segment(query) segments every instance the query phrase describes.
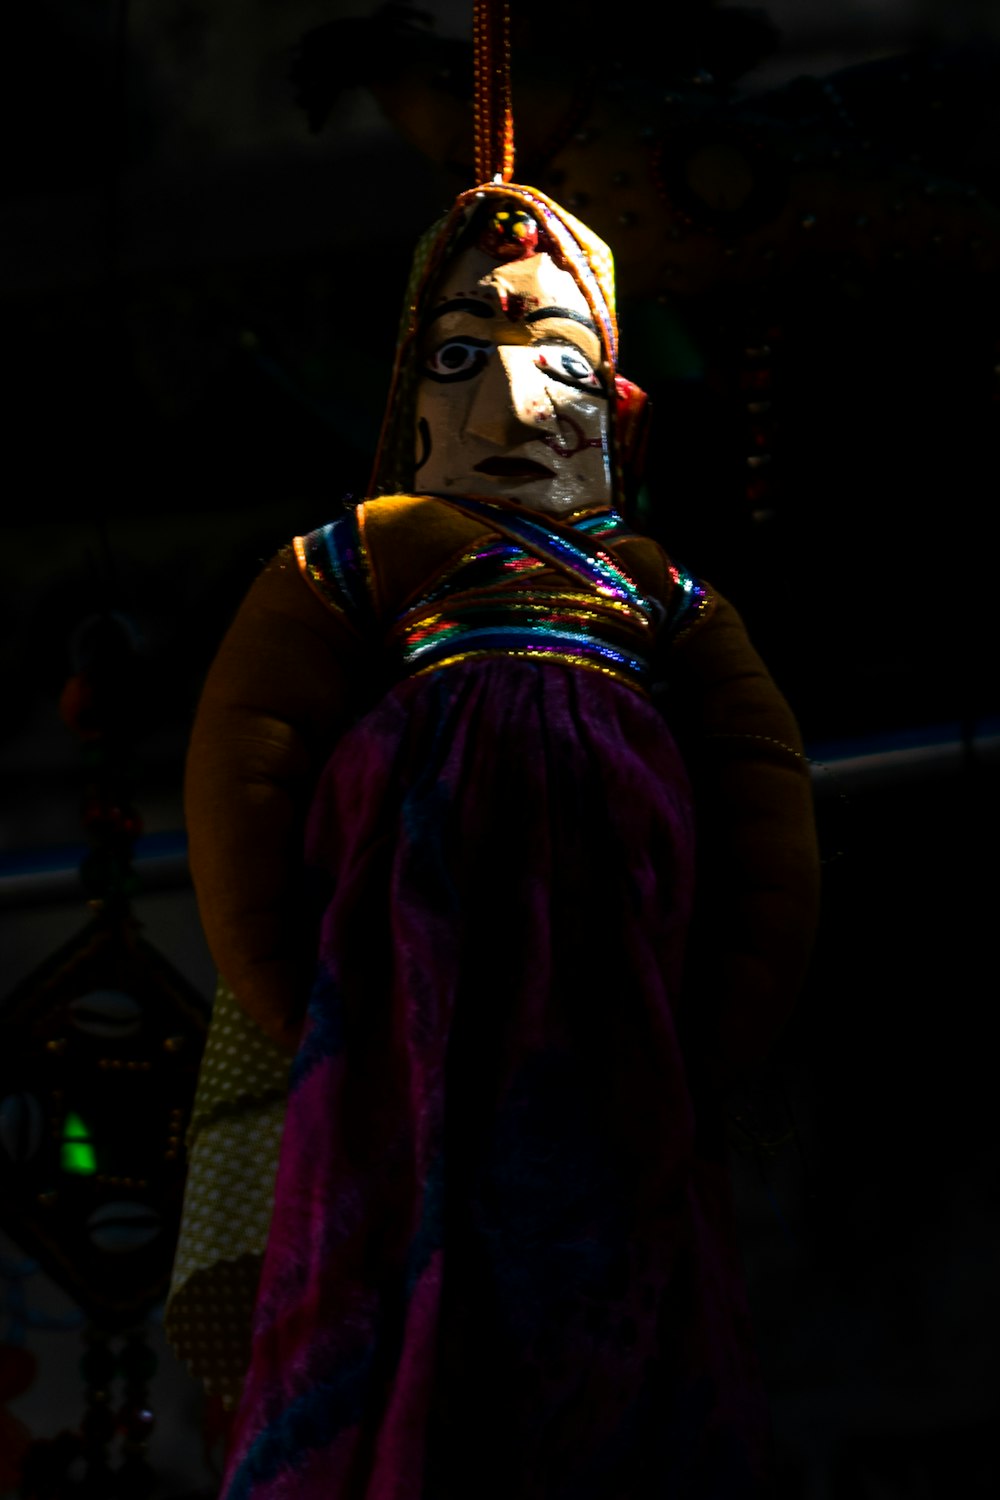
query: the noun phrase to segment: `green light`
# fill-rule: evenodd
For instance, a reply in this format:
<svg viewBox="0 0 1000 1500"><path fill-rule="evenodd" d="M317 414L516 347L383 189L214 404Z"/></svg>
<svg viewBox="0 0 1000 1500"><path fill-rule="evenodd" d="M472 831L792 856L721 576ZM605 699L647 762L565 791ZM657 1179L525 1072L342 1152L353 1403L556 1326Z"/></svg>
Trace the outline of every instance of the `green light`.
<svg viewBox="0 0 1000 1500"><path fill-rule="evenodd" d="M87 1128L78 1113L69 1112L66 1117L61 1148L61 1167L64 1172L82 1175L93 1175L97 1169L96 1157Z"/></svg>

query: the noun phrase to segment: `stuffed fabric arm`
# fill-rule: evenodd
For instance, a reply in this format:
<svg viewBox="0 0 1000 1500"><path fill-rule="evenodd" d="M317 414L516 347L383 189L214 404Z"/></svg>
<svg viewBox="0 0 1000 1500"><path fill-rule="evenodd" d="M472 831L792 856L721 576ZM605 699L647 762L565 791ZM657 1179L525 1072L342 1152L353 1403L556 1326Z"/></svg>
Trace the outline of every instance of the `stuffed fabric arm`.
<svg viewBox="0 0 1000 1500"><path fill-rule="evenodd" d="M185 806L191 869L204 930L213 959L243 1008L272 1041L292 1052L297 1046L311 972L309 944L304 941L301 867L304 820L316 778L349 714L354 674L363 650L360 637L339 613L319 600L302 577L291 549L285 549L267 566L249 592L210 669L195 720L186 769Z"/></svg>
<svg viewBox="0 0 1000 1500"><path fill-rule="evenodd" d="M749 640L739 615L721 598L708 619L675 645L667 668L671 717L690 768L695 791L699 845L697 898L688 963L690 1023L716 1087L724 1093L752 1077L767 1056L793 1008L808 966L819 911L819 864L809 767L794 716Z"/></svg>

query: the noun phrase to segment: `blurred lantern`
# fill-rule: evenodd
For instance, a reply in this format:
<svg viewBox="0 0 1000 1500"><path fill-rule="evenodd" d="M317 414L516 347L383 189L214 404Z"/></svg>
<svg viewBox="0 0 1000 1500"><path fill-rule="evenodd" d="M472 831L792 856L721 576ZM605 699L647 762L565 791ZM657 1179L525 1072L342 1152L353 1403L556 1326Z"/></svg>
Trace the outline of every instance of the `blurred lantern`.
<svg viewBox="0 0 1000 1500"><path fill-rule="evenodd" d="M0 1020L0 1218L6 1231L105 1329L129 1326L166 1292L178 1228L184 1175L183 1135L190 1110L205 1026L205 1007L193 987L140 936L138 923L125 911L104 912L27 979L5 1005Z"/></svg>
<svg viewBox="0 0 1000 1500"><path fill-rule="evenodd" d="M74 638L74 668L60 701L61 716L81 742L83 769L81 819L89 847L81 866L81 895L93 915L82 931L26 978L0 1009L0 1225L80 1307L90 1319L82 1368L82 1414L77 1428L33 1444L19 1434L19 1493L28 1500L70 1496L146 1500L155 1480L144 1453L154 1422L148 1390L156 1361L146 1342L144 1318L166 1294L179 1230L185 1171L183 1144L207 1025L207 1005L185 978L142 937L129 903L138 887L132 852L142 824L133 800L138 634L124 617L107 611L85 622Z"/></svg>

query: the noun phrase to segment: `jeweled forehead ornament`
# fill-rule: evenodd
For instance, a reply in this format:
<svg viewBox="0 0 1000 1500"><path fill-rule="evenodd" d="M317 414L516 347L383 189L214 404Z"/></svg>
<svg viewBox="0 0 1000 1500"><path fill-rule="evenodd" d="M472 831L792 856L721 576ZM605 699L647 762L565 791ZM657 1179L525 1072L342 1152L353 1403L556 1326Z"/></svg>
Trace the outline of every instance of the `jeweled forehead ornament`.
<svg viewBox="0 0 1000 1500"><path fill-rule="evenodd" d="M503 207L497 209L484 228L478 240L478 247L499 261L511 261L528 258L539 251L539 232L537 222L525 208Z"/></svg>

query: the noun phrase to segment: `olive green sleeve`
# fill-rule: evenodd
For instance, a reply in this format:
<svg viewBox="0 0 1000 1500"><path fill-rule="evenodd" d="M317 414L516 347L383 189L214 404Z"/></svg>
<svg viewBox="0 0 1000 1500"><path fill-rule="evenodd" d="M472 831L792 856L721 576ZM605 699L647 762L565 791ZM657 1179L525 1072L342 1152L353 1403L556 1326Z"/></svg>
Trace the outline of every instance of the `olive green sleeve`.
<svg viewBox="0 0 1000 1500"><path fill-rule="evenodd" d="M666 686L665 711L676 731L692 775L697 819L698 857L695 914L689 948L685 1012L715 1085L724 1091L752 1077L767 1057L791 1013L805 977L818 921L820 874L809 766L794 715L750 642L740 617L727 601L719 597L707 618L669 650L663 663Z"/></svg>

